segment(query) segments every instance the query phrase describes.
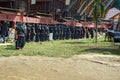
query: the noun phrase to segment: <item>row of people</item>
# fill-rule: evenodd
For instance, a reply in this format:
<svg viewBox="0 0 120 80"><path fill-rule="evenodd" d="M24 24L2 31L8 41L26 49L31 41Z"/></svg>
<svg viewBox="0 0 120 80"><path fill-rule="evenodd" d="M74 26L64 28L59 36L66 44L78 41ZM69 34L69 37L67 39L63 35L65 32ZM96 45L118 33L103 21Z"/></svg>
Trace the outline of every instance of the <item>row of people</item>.
<svg viewBox="0 0 120 80"><path fill-rule="evenodd" d="M50 33L51 34L52 32L53 36L51 36L53 39L53 40L57 40L72 39L77 39L86 37L87 38L91 37L92 39L94 36L94 29L92 28L74 27L70 26L69 27L65 25L60 24L56 25L45 25L31 24L19 23L21 22L17 23L16 30L16 35L17 33L16 40L16 49L22 49L24 47L25 43L25 42L36 41L34 42L44 41L48 41L50 37Z"/></svg>
<svg viewBox="0 0 120 80"><path fill-rule="evenodd" d="M72 39L77 39L86 37L87 38L91 37L92 39L94 36L94 29L90 28L76 27L69 26L69 27L65 25L60 24L56 25L46 25L30 24L25 24L26 28L26 33L25 37L26 35L26 40L27 42L34 41L38 42L41 41L45 41L49 40L50 34L51 33L53 33L53 37L52 35L53 40L57 40ZM6 24L4 23L0 25L0 34L3 40L3 42L6 42L6 37L9 37L10 41L11 39L13 43L15 36L14 38L15 34L15 29L13 28L8 28L10 27Z"/></svg>
<svg viewBox="0 0 120 80"><path fill-rule="evenodd" d="M16 46L20 44L19 43L21 44L20 40L21 41L21 37L23 37L23 32L24 30L24 35L25 33L24 37L25 41L22 41L22 42L26 43L24 42L36 41L34 42L44 41L48 41L50 37L50 33L54 34L51 36L53 40L59 40L70 39L74 39L85 38L83 37L90 38L88 37L93 38L94 36L94 31L96 31L92 28L77 27L67 26L62 24L54 25L48 25L32 24L27 24L19 22L18 24L17 22L16 29L17 35L20 37L16 37L15 34L15 29L11 27L11 28L7 25L9 24L3 23L0 25L0 34L3 39L3 42L6 42L6 37L12 38L12 41L14 41L15 36L17 41L16 44ZM19 30L20 26L21 26L21 30ZM23 30L22 29L23 27L25 29Z"/></svg>
<svg viewBox="0 0 120 80"><path fill-rule="evenodd" d="M53 37L52 35L53 40L57 40L72 39L77 39L86 37L87 38L91 38L89 37L93 38L94 36L94 29L92 28L75 27L69 26L69 27L65 25L60 24L56 25L45 25L31 24L32 25L28 24L26 25L27 27L26 40L27 42L34 41L38 42L41 41L45 41L49 40L50 34L51 33L53 33Z"/></svg>

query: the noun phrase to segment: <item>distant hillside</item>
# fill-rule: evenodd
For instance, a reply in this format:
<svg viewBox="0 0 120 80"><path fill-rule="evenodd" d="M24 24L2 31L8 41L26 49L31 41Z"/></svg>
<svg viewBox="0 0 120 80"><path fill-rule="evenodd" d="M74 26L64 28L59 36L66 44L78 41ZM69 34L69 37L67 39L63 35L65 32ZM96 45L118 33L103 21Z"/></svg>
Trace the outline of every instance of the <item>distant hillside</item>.
<svg viewBox="0 0 120 80"><path fill-rule="evenodd" d="M120 0L115 0L115 2L113 6L113 7L117 7L115 8L120 9Z"/></svg>

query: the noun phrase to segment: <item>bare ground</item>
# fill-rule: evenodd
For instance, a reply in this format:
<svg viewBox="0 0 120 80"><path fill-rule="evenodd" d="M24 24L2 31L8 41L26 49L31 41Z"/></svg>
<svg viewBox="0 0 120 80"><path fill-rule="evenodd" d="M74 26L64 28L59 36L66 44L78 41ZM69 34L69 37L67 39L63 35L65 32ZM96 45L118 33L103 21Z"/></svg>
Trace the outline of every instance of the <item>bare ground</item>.
<svg viewBox="0 0 120 80"><path fill-rule="evenodd" d="M76 55L70 58L54 58L35 56L21 56L5 57L1 57L0 60L0 80L120 80L120 56L106 55L86 54L88 55Z"/></svg>

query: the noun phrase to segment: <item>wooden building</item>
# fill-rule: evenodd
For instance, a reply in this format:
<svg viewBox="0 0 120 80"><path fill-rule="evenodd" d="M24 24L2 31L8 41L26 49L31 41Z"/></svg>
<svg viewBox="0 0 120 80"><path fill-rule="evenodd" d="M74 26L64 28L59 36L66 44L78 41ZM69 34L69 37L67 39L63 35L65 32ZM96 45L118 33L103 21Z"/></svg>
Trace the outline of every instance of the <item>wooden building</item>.
<svg viewBox="0 0 120 80"><path fill-rule="evenodd" d="M24 11L24 15L26 15L32 13L41 13L50 14L54 17L52 18L57 18L55 17L59 18L63 15L66 15L68 17L76 17L78 18L82 16L82 18L86 17L84 16L91 17L93 13L93 8L95 1L96 0L35 0L33 1L36 1L35 4L31 4L31 3L33 0L5 0L0 0L0 7L4 7L8 8L17 9ZM105 7L105 10L108 11L111 7L114 2L114 0L103 0L103 3ZM70 2L66 7L66 1L70 1Z"/></svg>
<svg viewBox="0 0 120 80"><path fill-rule="evenodd" d="M72 16L70 17L77 16L82 16L86 15L87 17L91 17L93 13L93 8L95 1L96 0L71 0L70 4L67 8L66 11L68 11L68 16ZM114 2L114 0L103 0L103 3L106 11L109 10Z"/></svg>
<svg viewBox="0 0 120 80"><path fill-rule="evenodd" d="M27 2L26 0L0 0L0 7L12 9L18 9L18 10L26 12L27 10L27 5L28 7Z"/></svg>
<svg viewBox="0 0 120 80"><path fill-rule="evenodd" d="M59 9L61 11L63 11L64 10L65 0L36 0L36 3L35 4L31 4L32 2L32 0L0 0L0 7L10 8L15 9L19 9L25 11L26 13L30 12L34 12L47 13L54 13Z"/></svg>

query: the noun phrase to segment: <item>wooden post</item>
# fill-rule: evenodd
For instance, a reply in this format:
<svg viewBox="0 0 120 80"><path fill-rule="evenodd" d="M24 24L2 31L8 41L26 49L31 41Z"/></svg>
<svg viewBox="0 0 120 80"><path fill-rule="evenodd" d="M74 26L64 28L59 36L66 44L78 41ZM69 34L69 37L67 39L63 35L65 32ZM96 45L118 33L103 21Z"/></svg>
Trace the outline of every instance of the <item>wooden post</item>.
<svg viewBox="0 0 120 80"><path fill-rule="evenodd" d="M31 0L28 0L27 5L28 3L28 13L30 13L30 8Z"/></svg>
<svg viewBox="0 0 120 80"><path fill-rule="evenodd" d="M95 26L96 24L96 28L95 37L95 43L99 42L98 41L98 20L96 18Z"/></svg>
<svg viewBox="0 0 120 80"><path fill-rule="evenodd" d="M24 19L24 12L22 10L21 15L21 21L24 22L23 17Z"/></svg>

